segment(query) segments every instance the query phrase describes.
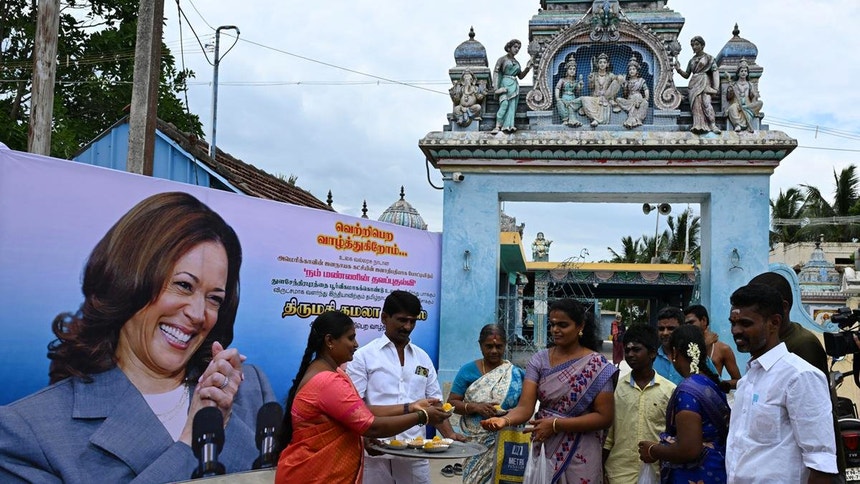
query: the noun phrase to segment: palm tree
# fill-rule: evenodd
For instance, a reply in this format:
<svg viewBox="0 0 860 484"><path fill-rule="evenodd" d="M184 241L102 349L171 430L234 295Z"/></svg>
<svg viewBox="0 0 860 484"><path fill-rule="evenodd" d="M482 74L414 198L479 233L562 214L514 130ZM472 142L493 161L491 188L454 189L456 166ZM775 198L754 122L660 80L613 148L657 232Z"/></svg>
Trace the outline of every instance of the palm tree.
<svg viewBox="0 0 860 484"><path fill-rule="evenodd" d="M695 260L699 260L699 246L698 239L700 228L700 216L693 216L692 208L687 208L676 218L672 216L668 216L667 223L669 230L663 234L668 240L664 246L665 250L660 252L667 262L674 263L689 263ZM661 239L661 246L664 242Z"/></svg>
<svg viewBox="0 0 860 484"><path fill-rule="evenodd" d="M796 187L788 188L784 193L781 189L776 199L770 199L771 217L774 222L773 229L770 233L770 245L772 246L779 242L790 243L799 242L801 237L799 225L780 224L779 221L799 220L803 218L802 212L805 199L801 190Z"/></svg>
<svg viewBox="0 0 860 484"><path fill-rule="evenodd" d="M834 176L835 186L833 204L829 203L823 196L818 188L808 185L801 185L805 190L805 202L802 209L803 217L813 218L848 217L860 200L860 182L858 178L856 166L852 164L845 168L837 175L834 169ZM847 242L860 234L860 228L855 224L845 223L847 224L829 225L822 226L815 223L799 229L804 235L813 237L818 234L824 234L826 239L832 241Z"/></svg>
<svg viewBox="0 0 860 484"><path fill-rule="evenodd" d="M622 248L620 254L610 247L607 247L612 256L611 263L634 263L641 262L643 255L647 258L648 253L642 243L640 238L633 240L631 236L624 236L621 240Z"/></svg>

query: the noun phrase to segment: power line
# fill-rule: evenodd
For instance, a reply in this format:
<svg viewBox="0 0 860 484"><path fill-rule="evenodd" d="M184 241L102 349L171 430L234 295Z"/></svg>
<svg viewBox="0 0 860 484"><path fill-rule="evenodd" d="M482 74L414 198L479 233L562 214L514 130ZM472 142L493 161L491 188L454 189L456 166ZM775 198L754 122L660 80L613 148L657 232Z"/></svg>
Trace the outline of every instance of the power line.
<svg viewBox="0 0 860 484"><path fill-rule="evenodd" d="M315 63L340 70L372 78L390 83L423 90L434 93L448 96L448 93L422 87L417 85L383 77L349 68L333 64L297 54L273 47L244 38L241 41L266 49L310 62Z"/></svg>

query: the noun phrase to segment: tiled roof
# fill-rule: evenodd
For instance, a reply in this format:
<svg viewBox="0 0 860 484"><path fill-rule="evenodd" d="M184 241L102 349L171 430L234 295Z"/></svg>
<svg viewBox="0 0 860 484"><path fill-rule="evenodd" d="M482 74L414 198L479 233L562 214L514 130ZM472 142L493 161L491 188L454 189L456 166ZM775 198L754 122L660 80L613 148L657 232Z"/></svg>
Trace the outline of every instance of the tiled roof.
<svg viewBox="0 0 860 484"><path fill-rule="evenodd" d="M329 205L315 197L310 193L237 158L217 149L215 163L209 156L209 144L205 141L182 131L172 124L158 119L157 124L157 129L170 138L186 151L220 175L235 187L247 195L301 206L334 211Z"/></svg>

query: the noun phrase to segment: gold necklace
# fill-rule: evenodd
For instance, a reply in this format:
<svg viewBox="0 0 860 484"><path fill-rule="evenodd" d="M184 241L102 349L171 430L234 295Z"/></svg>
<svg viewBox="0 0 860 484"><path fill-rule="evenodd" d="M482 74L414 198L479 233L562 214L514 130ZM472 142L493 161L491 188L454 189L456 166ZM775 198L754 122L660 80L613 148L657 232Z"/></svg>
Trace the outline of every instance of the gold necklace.
<svg viewBox="0 0 860 484"><path fill-rule="evenodd" d="M175 406L168 410L164 412L155 414L161 421L169 421L176 417L179 411L185 407L187 403L189 394L189 389L187 385L184 385L184 389L181 393L179 400Z"/></svg>

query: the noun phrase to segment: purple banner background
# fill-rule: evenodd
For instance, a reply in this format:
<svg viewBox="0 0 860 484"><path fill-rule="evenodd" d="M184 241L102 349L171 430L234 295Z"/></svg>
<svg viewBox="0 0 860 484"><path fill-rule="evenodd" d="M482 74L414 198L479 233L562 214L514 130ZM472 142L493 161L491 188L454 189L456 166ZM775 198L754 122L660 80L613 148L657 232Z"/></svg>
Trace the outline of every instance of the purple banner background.
<svg viewBox="0 0 860 484"><path fill-rule="evenodd" d="M291 299L320 307L334 303L339 310L345 305L372 313L392 289L404 289L419 295L428 318L418 324L412 339L438 362L439 318L438 309L441 235L389 224L81 164L8 150L0 143L0 301L3 338L0 347L0 404L6 404L47 385L47 345L53 338L51 322L58 313L78 310L82 300L79 281L89 252L112 224L137 202L154 193L177 190L191 193L222 215L240 236L244 257L241 276L241 297L233 345L266 372L282 402L297 370L314 314L282 316L286 310L311 308L286 305ZM397 246L407 256L375 253L325 245L339 239ZM383 329L378 317L355 317L361 345L380 335ZM376 229L376 235L391 239L356 237L355 229Z"/></svg>

